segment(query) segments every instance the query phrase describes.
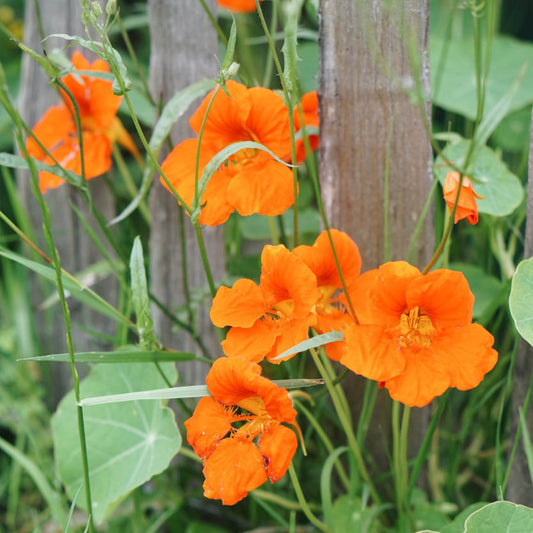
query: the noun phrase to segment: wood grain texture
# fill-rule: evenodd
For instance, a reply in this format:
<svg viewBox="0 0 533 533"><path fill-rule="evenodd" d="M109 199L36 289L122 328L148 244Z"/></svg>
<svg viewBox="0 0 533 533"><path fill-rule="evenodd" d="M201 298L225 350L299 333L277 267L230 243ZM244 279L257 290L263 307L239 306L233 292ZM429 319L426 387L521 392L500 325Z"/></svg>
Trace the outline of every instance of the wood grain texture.
<svg viewBox="0 0 533 533"><path fill-rule="evenodd" d="M511 420L510 443L513 443L519 424L519 415L518 408L523 407L530 381L533 375L533 347L523 339L520 340L515 363L512 392L512 411ZM533 507L533 484L527 464L527 457L521 436L510 474L505 499L517 503ZM528 190L526 226L524 248L524 260L533 256L533 111L532 113L532 121L528 171ZM533 438L533 407L530 402L526 417L526 422L530 437Z"/></svg>
<svg viewBox="0 0 533 533"><path fill-rule="evenodd" d="M149 0L151 42L150 84L154 99L166 103L177 91L202 78L215 76L217 72L217 35L198 0ZM174 312L184 303L178 207L175 199L159 182L156 175L151 191L150 204L152 223L150 247L151 262L151 290L162 302ZM190 291L194 294L200 292L205 295L202 307L198 315L198 330L209 352L214 356L222 355L221 349L208 315L211 300L192 226L189 219L185 216L186 249ZM154 306L154 327L163 343L175 349L200 351L189 335L185 331L174 332L172 322ZM222 227L212 228L205 227L203 231L211 267L216 282L223 278L225 261ZM205 378L207 369L205 365L186 363L179 367L180 375L184 382L192 384L201 383ZM190 111L178 121L171 132L172 142L176 144L195 135L188 124L188 119L197 106L193 104ZM213 0L207 3L214 12L216 5Z"/></svg>
<svg viewBox="0 0 533 533"><path fill-rule="evenodd" d="M417 107L412 104L407 93L415 84L407 47L410 42L418 53L422 88L429 95L428 36L428 3L424 0L411 0L386 2L378 0L322 0L320 16L320 146L319 161L322 192L331 226L349 233L358 245L363 259L363 271L375 268L385 261L385 241L384 204L389 214L390 253L393 260L405 259L416 224L432 185L432 151L421 113L430 121L430 102ZM386 391L380 391L368 440L381 468L389 468L383 441L390 441L390 401ZM421 269L431 256L434 244L434 226L431 212L420 234L415 263ZM411 452L416 451L427 426L427 410L414 409L411 418ZM364 380L352 374L347 380L346 389L356 417L361 406ZM385 203L385 180L388 159L389 193Z"/></svg>
<svg viewBox="0 0 533 533"><path fill-rule="evenodd" d="M65 185L46 193L45 198L50 210L56 245L64 268L73 274L102 259L101 254L94 245L71 208L71 203L76 205L93 227L97 225L80 195L70 186ZM25 54L22 61L22 70L19 97L19 111L26 123L32 127L49 107L59 102L59 95L50 87L48 77L40 66ZM44 34L61 33L84 35L79 3L68 0L39 0ZM66 352L66 340L62 314L58 306L53 311L53 315L45 320L43 316L38 317L40 328L40 339L44 353ZM114 322L69 299L72 321L103 333L112 334L114 330ZM41 233L42 223L41 213L31 191L29 173L19 171L17 180L20 198L32 221L37 233ZM89 183L92 200L105 219L110 219L115 213L114 200L103 179L97 178ZM33 2L26 2L24 43L40 53L42 46ZM54 400L58 401L70 387L70 368L65 365L54 365ZM109 348L105 344L84 332L73 327L74 347L76 351L89 351ZM117 284L109 278L92 287L112 303L116 300ZM33 304L37 307L51 292L44 293L39 290L39 284L33 283ZM47 49L65 46L66 41L54 38L46 41ZM43 237L39 245L46 249ZM83 51L89 58L89 52ZM73 53L69 47L68 54Z"/></svg>

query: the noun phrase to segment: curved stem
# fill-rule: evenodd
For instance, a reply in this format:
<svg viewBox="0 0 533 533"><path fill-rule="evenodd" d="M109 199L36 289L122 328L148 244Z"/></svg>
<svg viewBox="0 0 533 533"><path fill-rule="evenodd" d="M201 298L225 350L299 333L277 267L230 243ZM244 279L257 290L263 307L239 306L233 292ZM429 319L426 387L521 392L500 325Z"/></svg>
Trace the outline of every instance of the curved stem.
<svg viewBox="0 0 533 533"><path fill-rule="evenodd" d="M302 490L293 465L292 462L289 467L289 473L292 484L298 500L301 506L303 512L310 522L316 526L320 531L327 533L333 533L331 529L322 522L314 515L309 506L306 500Z"/></svg>

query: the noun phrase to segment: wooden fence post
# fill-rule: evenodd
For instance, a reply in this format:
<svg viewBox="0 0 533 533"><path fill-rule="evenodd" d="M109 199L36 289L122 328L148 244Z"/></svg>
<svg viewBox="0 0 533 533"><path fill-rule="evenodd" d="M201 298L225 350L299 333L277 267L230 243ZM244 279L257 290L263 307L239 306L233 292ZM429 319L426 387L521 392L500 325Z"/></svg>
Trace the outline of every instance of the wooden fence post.
<svg viewBox="0 0 533 533"><path fill-rule="evenodd" d="M533 348L525 339L520 339L518 350L516 356L513 380L512 395L512 409L510 439L510 447L514 441L519 423L519 407L523 406L533 371ZM520 440L510 473L505 498L510 501L524 505L533 506L533 482L527 465L528 461L521 436ZM533 111L532 113L531 139L529 153L527 215L524 248L524 259L533 257ZM526 422L530 438L533 438L533 407L530 402L526 417Z"/></svg>
<svg viewBox="0 0 533 533"><path fill-rule="evenodd" d="M149 11L151 35L151 57L150 72L152 93L155 100L161 99L164 105L179 90L205 77L213 77L217 72L217 35L201 5L197 0L149 0ZM175 312L184 302L180 236L181 229L178 214L178 206L173 196L155 179L151 190L150 203L152 222L150 245L151 267L151 290L160 301ZM189 288L192 293L203 290L210 303L210 296L192 226L186 215L183 226L185 237ZM164 344L176 349L198 352L198 348L185 331L173 332L173 323L154 305L154 328ZM203 231L211 267L215 280L222 280L225 264L223 229L219 227L211 228L205 227ZM198 314L198 331L210 354L214 356L221 354L221 348L208 315L208 306L203 305ZM203 365L188 363L180 368L180 375L184 382L192 384L203 382L208 369ZM171 132L172 142L176 144L194 135L188 124L188 118L197 106L193 105L189 113L181 118ZM211 10L215 11L215 0L207 2Z"/></svg>
<svg viewBox="0 0 533 533"><path fill-rule="evenodd" d="M50 209L56 245L59 251L63 268L72 273L76 273L102 259L101 254L92 242L71 207L71 203L75 204L87 220L93 221L88 208L83 200L72 187L65 185L47 193L45 199ZM59 101L58 92L50 88L48 77L39 64L25 54L22 61L22 71L19 98L19 110L24 121L32 128L48 108ZM44 34L60 33L84 35L81 5L73 0L40 0L39 4ZM40 337L43 353L66 352L66 342L62 313L53 313L51 321L41 328ZM114 325L107 318L70 299L69 304L73 324L78 323L88 325L94 330L112 335ZM19 172L17 181L20 198L35 228L42 228L41 213L31 191L28 172ZM97 178L89 183L93 203L107 220L115 214L114 200L104 181ZM39 53L43 47L40 35L34 2L26 2L26 9L24 27L24 43ZM54 387L52 392L55 404L71 386L71 371L69 365L52 365ZM73 327L74 348L78 351L94 351L105 346L90 335ZM113 303L116 298L116 284L113 279L106 279L92 287ZM41 294L37 284L33 283L33 304L37 307L49 294ZM66 45L64 40L50 39L47 43L47 48ZM38 322L43 326L43 315Z"/></svg>
<svg viewBox="0 0 533 533"><path fill-rule="evenodd" d="M349 233L361 250L364 270L375 268L386 260L386 226L383 213L387 209L390 240L390 260L405 259L416 224L432 185L432 152L422 113L430 120L430 105L427 101L422 109L412 104L406 92L414 89L416 85L408 51L408 39L415 39L420 61L421 84L427 94L430 84L427 52L429 15L427 0L411 0L387 2L380 0L322 0L319 35L321 46L320 75L320 176L324 200L331 225ZM369 435L374 450L390 429L389 403L386 392L379 392L375 421ZM434 228L432 216L428 216L419 237L413 264L422 269L430 258L434 245ZM427 409L415 409L411 419L411 440L416 447L420 442L419 436L424 429ZM352 401L355 414L361 401L364 381L355 377L356 385L350 382L347 392L356 391ZM388 463L382 451L379 461L382 466ZM388 198L385 186L388 173Z"/></svg>

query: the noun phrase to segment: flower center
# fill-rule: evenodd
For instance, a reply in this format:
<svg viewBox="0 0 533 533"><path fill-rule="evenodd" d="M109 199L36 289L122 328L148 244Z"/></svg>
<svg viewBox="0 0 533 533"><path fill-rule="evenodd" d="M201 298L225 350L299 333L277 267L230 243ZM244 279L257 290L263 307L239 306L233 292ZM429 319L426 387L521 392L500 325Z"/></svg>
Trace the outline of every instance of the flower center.
<svg viewBox="0 0 533 533"><path fill-rule="evenodd" d="M248 421L236 431L235 436L247 437L253 439L258 435L264 432L267 428L272 419L265 407L264 402L262 399L256 396L245 398L237 403L237 406L244 410L252 414L250 415L241 415L241 420L246 420Z"/></svg>
<svg viewBox="0 0 533 533"><path fill-rule="evenodd" d="M237 152L231 156L230 162L232 163L240 169L244 168L253 164L256 160L258 150L253 148L246 148Z"/></svg>
<svg viewBox="0 0 533 533"><path fill-rule="evenodd" d="M398 343L401 348L419 349L431 345L431 338L436 331L430 319L427 315L421 313L419 307L417 306L402 314L400 318L399 335L397 339Z"/></svg>
<svg viewBox="0 0 533 533"><path fill-rule="evenodd" d="M335 286L329 286L325 285L318 287L318 294L319 294L316 305L316 311L323 315L332 315L337 314L340 312L345 313L346 309L341 300L341 291Z"/></svg>

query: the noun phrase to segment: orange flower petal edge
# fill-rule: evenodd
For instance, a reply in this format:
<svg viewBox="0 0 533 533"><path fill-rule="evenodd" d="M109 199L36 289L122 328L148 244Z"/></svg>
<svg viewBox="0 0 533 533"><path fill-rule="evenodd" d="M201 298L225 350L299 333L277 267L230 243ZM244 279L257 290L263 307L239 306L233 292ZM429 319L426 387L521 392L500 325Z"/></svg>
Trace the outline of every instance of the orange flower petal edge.
<svg viewBox="0 0 533 533"><path fill-rule="evenodd" d="M226 9L233 12L238 13L248 13L253 12L257 10L255 0L217 0L218 6Z"/></svg>
<svg viewBox="0 0 533 533"><path fill-rule="evenodd" d="M111 151L113 143L118 142L139 159L139 154L133 141L116 115L122 97L113 94L111 81L95 78L88 75L74 72L64 77L63 82L74 98L78 107L81 125L84 155L85 178L90 179L108 171L112 164ZM29 155L49 165L53 165L55 160L65 169L81 175L81 156L72 103L65 93L62 102L59 106L52 106L37 123L32 130L34 134L50 155L46 154L32 137L28 138L26 145ZM109 67L101 58L90 64L80 52L74 52L72 59L73 66L77 70L100 72L109 72ZM39 187L43 193L64 183L62 178L49 172L41 171L39 175Z"/></svg>
<svg viewBox="0 0 533 533"><path fill-rule="evenodd" d="M185 423L187 431L187 441L204 461L204 496L213 499L220 499L224 505L233 505L242 499L252 490L269 480L274 483L283 477L290 464L297 447L297 440L294 432L282 424L290 424L297 428L296 413L286 390L277 386L262 375L260 366L241 357L221 358L215 361L206 379L206 383L212 397L202 398L193 414Z"/></svg>
<svg viewBox="0 0 533 533"><path fill-rule="evenodd" d="M474 190L471 180L464 176L460 192L459 187L460 175L458 171L448 172L443 185L443 196L451 214L459 191L459 197L455 214L454 224L460 220L466 218L469 223L473 225L478 222L478 211L476 199L482 199L483 197L477 194Z"/></svg>
<svg viewBox="0 0 533 533"><path fill-rule="evenodd" d="M497 353L492 347L494 338L478 324L471 324L473 296L463 275L459 272L442 269L423 275L405 262L391 262L361 276L356 284L355 293L367 301L356 303L365 311L358 314L359 324L350 325L345 332L345 348L340 362L357 373L378 381L389 390L391 397L409 406L423 407L448 388L455 387L465 390L475 387L497 362Z"/></svg>

